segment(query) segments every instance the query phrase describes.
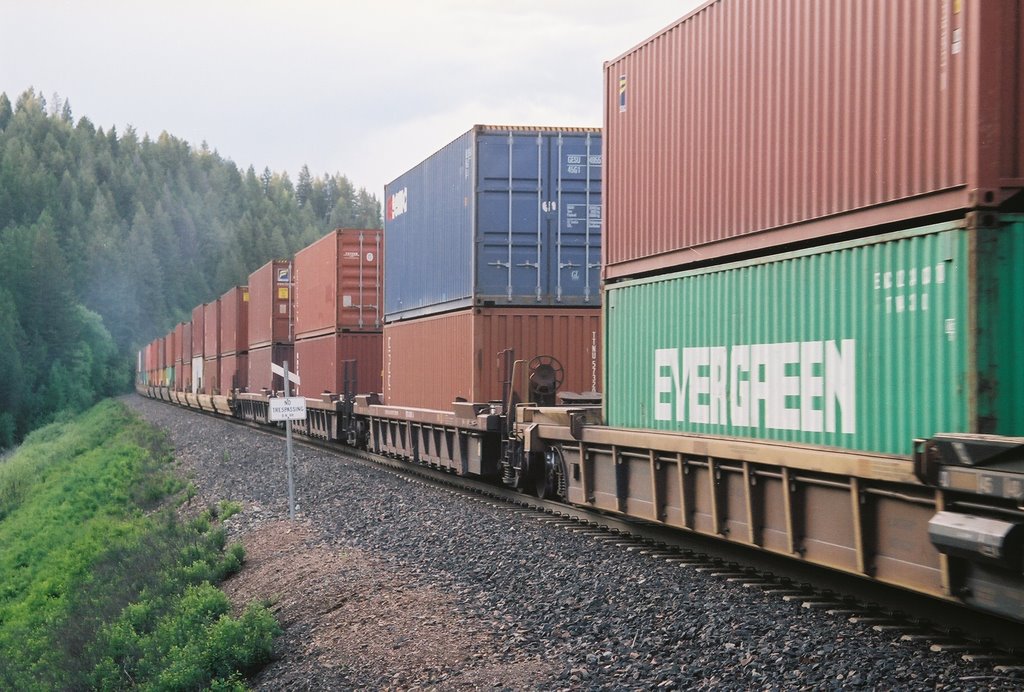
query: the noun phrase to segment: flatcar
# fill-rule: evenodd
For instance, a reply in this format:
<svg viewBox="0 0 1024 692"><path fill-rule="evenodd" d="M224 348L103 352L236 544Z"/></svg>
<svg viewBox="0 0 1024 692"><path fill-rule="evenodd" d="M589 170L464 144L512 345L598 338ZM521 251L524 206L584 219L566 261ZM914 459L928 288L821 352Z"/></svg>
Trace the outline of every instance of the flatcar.
<svg viewBox="0 0 1024 692"><path fill-rule="evenodd" d="M309 417L298 426L307 435L502 483L538 495L748 546L1024 622L1024 374L1015 350L1024 326L1019 274L1024 246L1024 150L1021 129L1022 1L910 3L899 12L847 2L823 5L781 1L766 10L730 0L715 0L605 65L604 130L477 126L386 187L382 318L362 325L380 344L380 358L335 356L329 391L307 394ZM266 267L261 344L249 344L249 373L256 348L269 349L247 386L222 374L214 391L196 364L198 317L139 352L137 387L144 395L267 424L267 401L282 385L270 379L269 364L294 359L295 334L269 335L272 321L304 309L291 296L339 291L292 276L290 262ZM366 369L382 368L379 387L359 383ZM813 29L846 32L826 41Z"/></svg>

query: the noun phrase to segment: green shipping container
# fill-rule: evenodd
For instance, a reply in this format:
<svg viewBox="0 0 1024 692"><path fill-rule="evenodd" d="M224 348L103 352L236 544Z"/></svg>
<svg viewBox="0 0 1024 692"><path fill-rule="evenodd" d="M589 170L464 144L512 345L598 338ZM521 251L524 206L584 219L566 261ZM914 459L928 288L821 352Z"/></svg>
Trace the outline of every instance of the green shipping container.
<svg viewBox="0 0 1024 692"><path fill-rule="evenodd" d="M772 440L909 456L915 439L941 432L970 432L1024 436L1024 349L1024 217L987 214L965 220L726 265L609 285L606 290L606 419L609 426ZM988 225L971 227L971 219L983 220Z"/></svg>

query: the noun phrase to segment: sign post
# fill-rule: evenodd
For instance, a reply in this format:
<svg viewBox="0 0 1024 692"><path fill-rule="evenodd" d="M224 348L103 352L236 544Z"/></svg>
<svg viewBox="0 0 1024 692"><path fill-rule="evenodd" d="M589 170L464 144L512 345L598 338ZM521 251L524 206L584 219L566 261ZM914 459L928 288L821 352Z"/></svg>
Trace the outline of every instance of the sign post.
<svg viewBox="0 0 1024 692"><path fill-rule="evenodd" d="M287 470L289 505L289 518L294 520L295 514L292 432L292 420L304 420L306 416L306 405L304 397L290 397L290 381L300 382L298 375L288 372L288 362L285 360L282 367L271 364L272 373L283 375L284 383L284 398L269 398L269 420L274 421L284 421L286 425L286 442Z"/></svg>

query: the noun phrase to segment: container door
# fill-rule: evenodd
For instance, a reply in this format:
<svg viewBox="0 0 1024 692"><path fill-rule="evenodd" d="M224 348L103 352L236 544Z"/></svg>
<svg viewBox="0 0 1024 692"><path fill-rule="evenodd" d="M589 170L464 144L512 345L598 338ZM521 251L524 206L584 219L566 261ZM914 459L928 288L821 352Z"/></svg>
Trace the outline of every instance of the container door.
<svg viewBox="0 0 1024 692"><path fill-rule="evenodd" d="M510 132L502 134L488 133L477 136L477 299L498 305L575 304L597 302L600 270L600 209L601 157L600 136L594 132Z"/></svg>
<svg viewBox="0 0 1024 692"><path fill-rule="evenodd" d="M509 132L505 134L480 134L477 141L477 298L501 305L516 304L533 304L544 300L547 290L545 251L547 222L547 210L552 206L543 182L550 174L546 142L540 134Z"/></svg>
<svg viewBox="0 0 1024 692"><path fill-rule="evenodd" d="M575 134L560 134L553 138L550 154L553 158L552 169L557 172L550 182L549 197L555 201L556 211L553 231L550 235L550 252L548 256L548 272L553 284L549 290L557 303L598 304L601 261L601 223L602 209L600 192L602 167L601 139L599 135L588 133Z"/></svg>

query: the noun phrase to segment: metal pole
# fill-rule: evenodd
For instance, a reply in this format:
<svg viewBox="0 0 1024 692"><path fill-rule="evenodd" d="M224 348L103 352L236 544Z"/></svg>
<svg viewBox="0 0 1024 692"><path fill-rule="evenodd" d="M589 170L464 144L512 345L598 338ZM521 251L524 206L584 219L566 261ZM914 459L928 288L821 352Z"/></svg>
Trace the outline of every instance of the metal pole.
<svg viewBox="0 0 1024 692"><path fill-rule="evenodd" d="M286 421L286 443L288 488L289 504L289 518L294 521L295 518L294 479L293 470L292 427L292 422L290 419ZM284 376L284 394L286 399L290 397L289 366L288 360L283 362Z"/></svg>

